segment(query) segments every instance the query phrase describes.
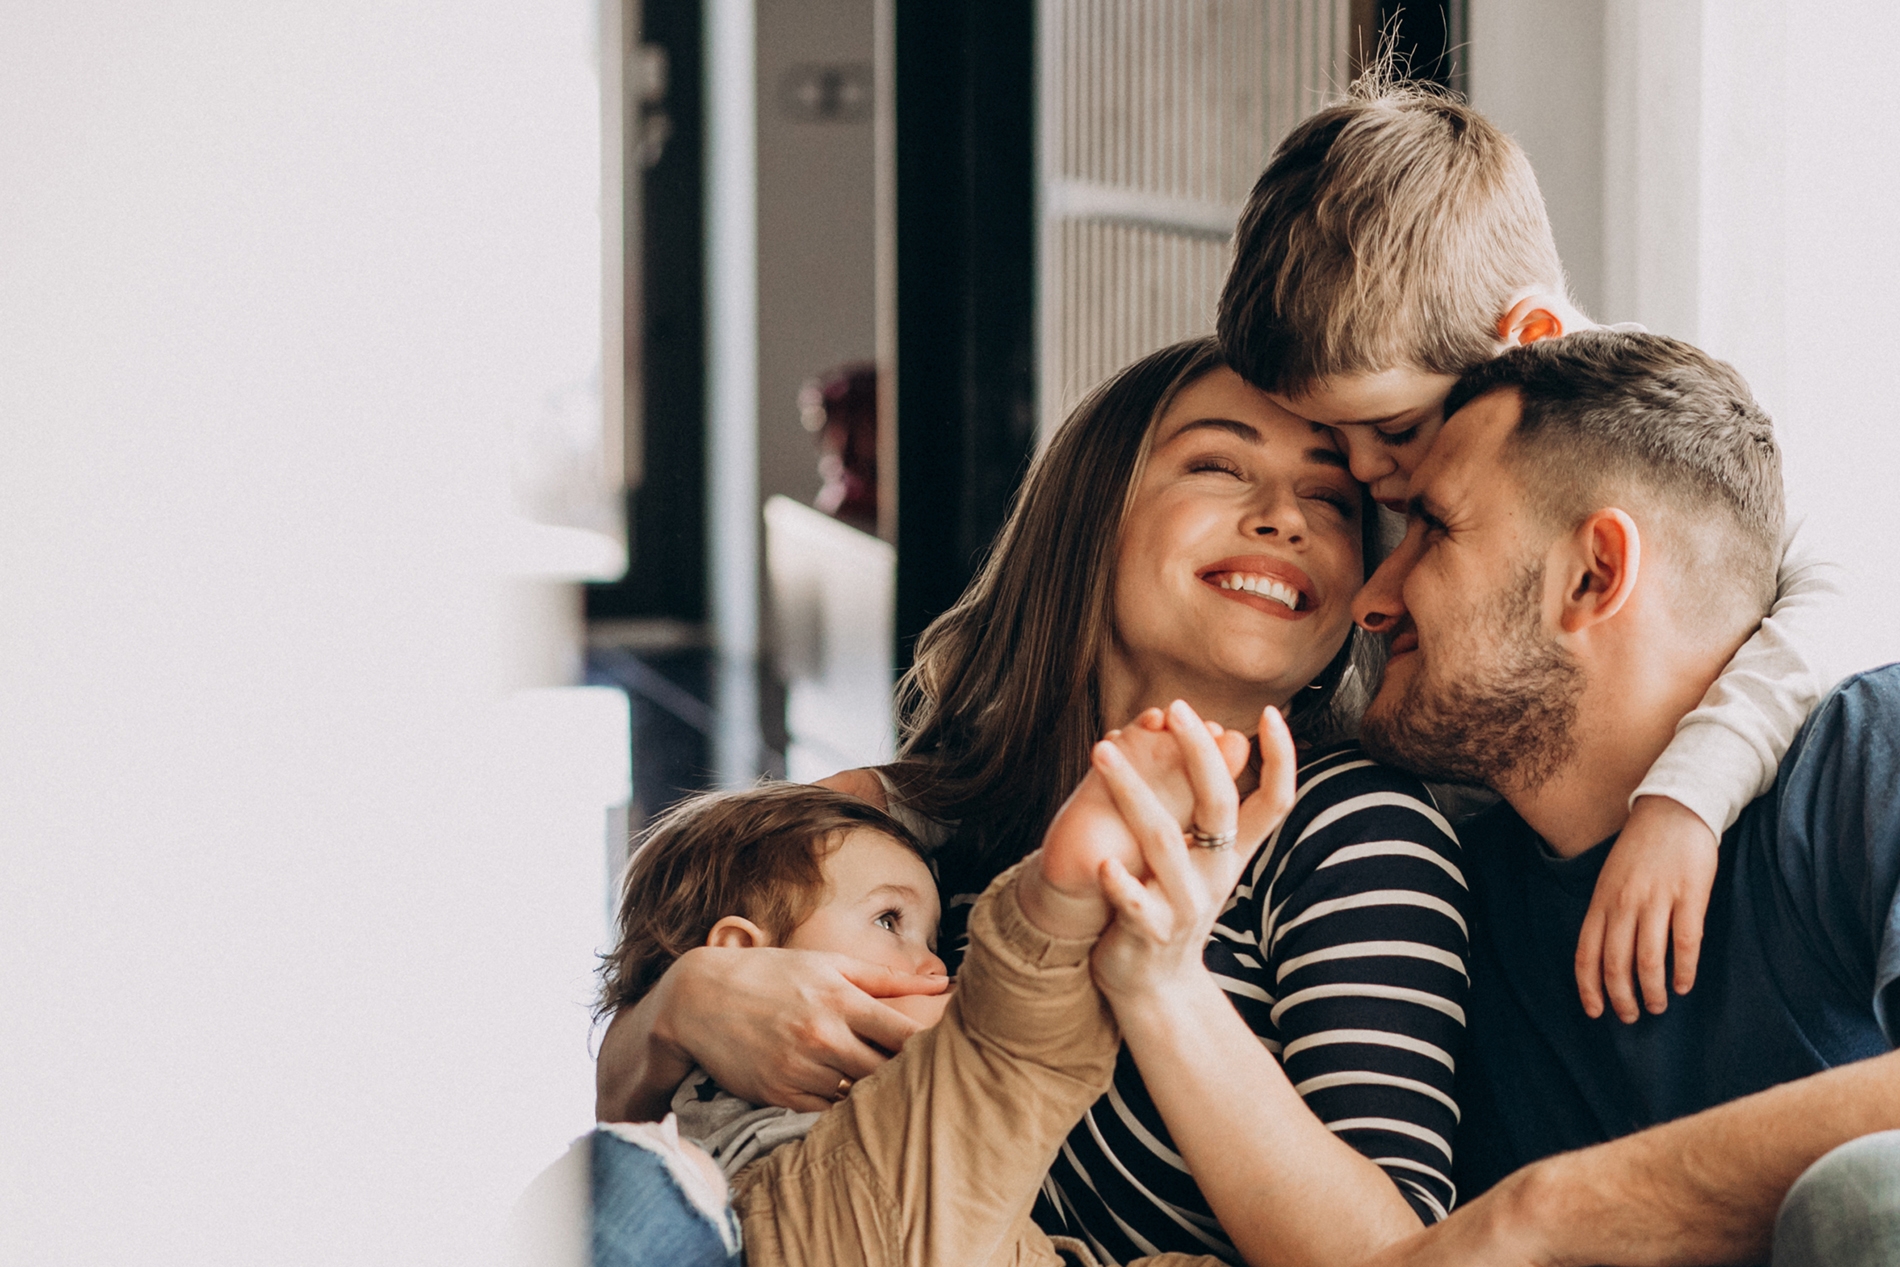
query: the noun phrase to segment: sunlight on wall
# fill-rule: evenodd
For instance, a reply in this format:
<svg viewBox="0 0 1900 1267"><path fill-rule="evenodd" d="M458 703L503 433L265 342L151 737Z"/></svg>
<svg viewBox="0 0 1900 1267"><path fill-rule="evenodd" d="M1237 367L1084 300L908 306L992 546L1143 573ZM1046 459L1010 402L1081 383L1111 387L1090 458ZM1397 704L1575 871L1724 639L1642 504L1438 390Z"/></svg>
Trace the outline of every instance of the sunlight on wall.
<svg viewBox="0 0 1900 1267"><path fill-rule="evenodd" d="M0 1262L455 1264L478 1259L516 1192L592 1116L584 993L600 926L603 810L617 791L558 756L566 744L615 743L612 700L507 700L513 688L558 684L574 662L576 600L509 525L511 438L599 361L598 88L589 3L192 3L146 7L78 0L13 13L0 52L0 428L0 1025Z"/></svg>
<svg viewBox="0 0 1900 1267"><path fill-rule="evenodd" d="M1599 320L1632 320L1697 343L1738 365L1777 421L1792 508L1806 515L1813 546L1848 568L1851 593L1833 632L1843 672L1900 659L1900 595L1888 581L1900 530L1886 508L1900 484L1900 429L1888 332L1900 316L1900 250L1894 245L1888 210L1900 202L1900 105L1888 89L1884 57L1900 35L1900 13L1868 0L1813 7L1778 0L1579 0L1570 4L1471 0L1472 99L1520 138L1538 169L1565 259L1581 266L1578 291Z"/></svg>

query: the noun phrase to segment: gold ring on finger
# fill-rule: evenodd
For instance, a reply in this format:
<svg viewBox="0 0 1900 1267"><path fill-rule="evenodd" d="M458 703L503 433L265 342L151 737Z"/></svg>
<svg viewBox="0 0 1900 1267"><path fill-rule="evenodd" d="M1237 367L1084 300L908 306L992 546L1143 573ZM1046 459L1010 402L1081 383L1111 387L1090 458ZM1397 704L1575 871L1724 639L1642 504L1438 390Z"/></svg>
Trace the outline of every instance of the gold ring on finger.
<svg viewBox="0 0 1900 1267"><path fill-rule="evenodd" d="M842 1075L831 1097L834 1102L843 1100L850 1091L853 1085L853 1080Z"/></svg>

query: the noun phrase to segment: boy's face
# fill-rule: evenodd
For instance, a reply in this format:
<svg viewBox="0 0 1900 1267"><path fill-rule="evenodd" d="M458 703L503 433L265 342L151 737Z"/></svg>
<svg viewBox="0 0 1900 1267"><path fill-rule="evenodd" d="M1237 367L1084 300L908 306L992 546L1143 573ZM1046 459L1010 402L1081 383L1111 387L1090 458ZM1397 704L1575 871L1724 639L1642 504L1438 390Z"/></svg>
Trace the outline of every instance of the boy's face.
<svg viewBox="0 0 1900 1267"><path fill-rule="evenodd" d="M929 869L913 850L879 831L863 827L850 832L824 859L822 869L827 888L819 906L784 940L784 947L838 953L898 971L926 975L946 975L946 964L933 952L941 912L937 888Z"/></svg>
<svg viewBox="0 0 1900 1267"><path fill-rule="evenodd" d="M1402 513L1410 493L1411 476L1429 450L1443 421L1442 405L1457 381L1456 376L1431 373L1414 367L1333 378L1296 396L1268 393L1275 403L1301 418L1333 428L1339 436L1354 476L1368 486L1373 497L1382 505Z"/></svg>

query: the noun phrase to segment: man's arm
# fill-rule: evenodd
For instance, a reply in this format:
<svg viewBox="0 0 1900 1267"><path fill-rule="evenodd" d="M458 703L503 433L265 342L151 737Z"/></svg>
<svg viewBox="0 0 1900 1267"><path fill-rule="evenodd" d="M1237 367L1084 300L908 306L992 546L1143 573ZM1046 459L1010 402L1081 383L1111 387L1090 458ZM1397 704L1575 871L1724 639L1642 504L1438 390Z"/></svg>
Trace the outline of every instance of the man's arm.
<svg viewBox="0 0 1900 1267"><path fill-rule="evenodd" d="M1804 1170L1834 1147L1874 1131L1900 1128L1900 1052L1894 1052L1767 1090L1612 1142L1552 1157L1521 1169L1449 1219L1368 1262L1367 1267L1516 1267L1602 1264L1611 1267L1728 1263L1766 1260L1780 1201Z"/></svg>

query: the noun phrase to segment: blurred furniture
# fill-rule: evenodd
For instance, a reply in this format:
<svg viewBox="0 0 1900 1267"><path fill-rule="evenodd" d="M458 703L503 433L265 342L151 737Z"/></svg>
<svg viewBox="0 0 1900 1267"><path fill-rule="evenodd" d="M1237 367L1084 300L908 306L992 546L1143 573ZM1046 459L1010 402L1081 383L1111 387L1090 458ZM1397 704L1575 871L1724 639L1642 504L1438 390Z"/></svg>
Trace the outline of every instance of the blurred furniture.
<svg viewBox="0 0 1900 1267"><path fill-rule="evenodd" d="M786 689L786 777L806 782L846 768L888 762L894 756L895 736L892 706L896 553L890 544L789 498L775 495L764 507L768 588L774 666Z"/></svg>

